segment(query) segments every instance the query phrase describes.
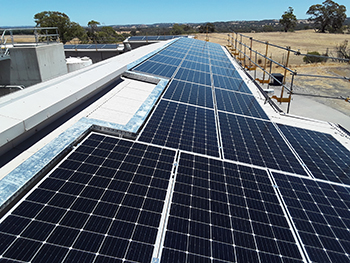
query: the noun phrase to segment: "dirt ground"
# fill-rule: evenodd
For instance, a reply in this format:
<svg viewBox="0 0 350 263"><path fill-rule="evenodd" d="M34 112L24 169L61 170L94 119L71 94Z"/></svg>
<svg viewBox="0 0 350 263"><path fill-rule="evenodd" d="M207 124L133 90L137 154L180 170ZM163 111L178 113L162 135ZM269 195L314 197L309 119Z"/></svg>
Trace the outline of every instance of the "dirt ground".
<svg viewBox="0 0 350 263"><path fill-rule="evenodd" d="M297 73L294 79L293 88L294 92L313 95L316 97L308 96L309 98L331 107L349 116L350 116L350 103L338 98L343 97L350 97L350 81L343 79L335 79L319 77L307 77L302 75L315 75L345 78L346 77L350 78L350 63L345 63L333 62L329 60L325 63L305 64L303 61L303 56L298 56L291 52L288 65L289 68ZM325 34L317 33L313 30L295 31L297 32L246 33L241 41L250 47L250 37L257 40L284 47L288 46L293 50L298 51L304 55L309 51L317 51L321 54L325 54L328 48L328 55L336 57L335 47L346 40L350 40L350 34ZM268 51L268 57L269 57L284 65L286 64L287 54L286 50L269 46ZM223 45L228 45L228 34L213 33L209 35L209 41ZM266 51L266 44L261 44L253 41L252 49L257 51L263 55ZM271 73L280 73L284 74L284 69L276 65L272 65ZM198 34L196 39L206 40L206 34ZM286 85L290 84L291 79L291 75L287 73L286 80ZM258 62L259 57L255 60L254 52L251 60ZM250 51L246 48L246 55ZM240 34L237 40L241 40ZM320 96L325 96L330 98L324 98ZM263 65L263 58L261 65Z"/></svg>

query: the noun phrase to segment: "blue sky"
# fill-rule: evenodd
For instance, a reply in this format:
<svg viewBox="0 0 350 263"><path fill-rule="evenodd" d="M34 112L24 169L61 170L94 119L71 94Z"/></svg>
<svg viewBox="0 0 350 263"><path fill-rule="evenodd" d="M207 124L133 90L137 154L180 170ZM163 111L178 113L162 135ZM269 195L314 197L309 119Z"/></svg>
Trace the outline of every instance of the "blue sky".
<svg viewBox="0 0 350 263"><path fill-rule="evenodd" d="M146 0L121 1L111 0L61 0L57 1L43 0L17 0L15 1L3 1L1 4L0 27L5 26L34 26L34 14L44 11L59 11L67 14L71 20L78 23L82 26L86 26L89 20L94 20L98 21L103 25L146 24L174 22L181 23L194 23L224 21L278 19L291 5L294 9L294 13L298 19L305 19L309 17L305 13L312 4L320 4L325 0L295 0L289 4L285 1L277 0L250 0L246 1L228 0L207 1L199 0L178 0L174 1ZM340 0L335 2L347 6L347 16L350 17L350 4L349 0Z"/></svg>

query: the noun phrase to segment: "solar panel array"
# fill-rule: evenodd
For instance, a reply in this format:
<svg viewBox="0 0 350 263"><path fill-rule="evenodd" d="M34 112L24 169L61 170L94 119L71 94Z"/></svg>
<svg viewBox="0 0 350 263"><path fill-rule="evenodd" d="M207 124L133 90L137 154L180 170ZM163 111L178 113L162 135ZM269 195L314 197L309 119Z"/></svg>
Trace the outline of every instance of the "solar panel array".
<svg viewBox="0 0 350 263"><path fill-rule="evenodd" d="M176 38L180 37L179 36L173 35L160 35L158 36L133 36L128 38L128 41L148 41L165 40L170 40ZM183 37L182 35L181 37Z"/></svg>
<svg viewBox="0 0 350 263"><path fill-rule="evenodd" d="M66 44L65 46L64 44L64 49L99 49L117 49L119 45L117 44Z"/></svg>
<svg viewBox="0 0 350 263"><path fill-rule="evenodd" d="M222 48L215 44L185 38L179 40L135 67L133 71L169 78L169 84L135 141L93 133L78 147L11 211L2 220L0 225L1 241L0 252L2 260L72 262L290 262L350 262L350 215L349 152L332 135L274 123L270 120Z"/></svg>

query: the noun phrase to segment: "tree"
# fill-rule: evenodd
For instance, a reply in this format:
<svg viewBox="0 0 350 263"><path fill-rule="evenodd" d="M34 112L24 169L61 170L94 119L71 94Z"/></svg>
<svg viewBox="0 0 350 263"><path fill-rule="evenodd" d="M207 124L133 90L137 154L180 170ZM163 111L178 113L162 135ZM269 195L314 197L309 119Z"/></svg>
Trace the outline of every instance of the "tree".
<svg viewBox="0 0 350 263"><path fill-rule="evenodd" d="M58 28L60 40L64 43L69 41L78 36L83 37L85 31L79 24L70 21L69 17L64 13L53 11L44 11L34 15L34 20L37 27L56 27ZM48 33L53 34L57 32L49 30Z"/></svg>
<svg viewBox="0 0 350 263"><path fill-rule="evenodd" d="M91 29L88 31L88 35L91 40L92 38L95 43L96 41L96 33L98 30L98 25L100 25L100 22L93 20L92 20L88 22L88 27Z"/></svg>
<svg viewBox="0 0 350 263"><path fill-rule="evenodd" d="M293 31L297 24L297 19L293 12L294 11L292 7L289 7L287 11L286 10L282 16L282 17L279 21L279 23L283 25L284 29L284 32Z"/></svg>
<svg viewBox="0 0 350 263"><path fill-rule="evenodd" d="M306 14L310 15L309 21L313 21L315 25L319 32L323 33L327 30L332 33L337 32L342 32L342 26L346 18L346 8L344 5L340 5L336 3L331 0L326 0L322 4L311 5Z"/></svg>
<svg viewBox="0 0 350 263"><path fill-rule="evenodd" d="M179 35L184 34L184 28L183 26L176 23L173 26L171 31L171 35Z"/></svg>
<svg viewBox="0 0 350 263"><path fill-rule="evenodd" d="M201 25L199 28L199 32L202 33L211 33L215 32L215 25L211 23L206 23L205 25Z"/></svg>
<svg viewBox="0 0 350 263"><path fill-rule="evenodd" d="M348 41L349 40L345 40L344 42L339 45L336 46L337 54L338 52L338 57L348 59L350 59L350 49L347 49Z"/></svg>

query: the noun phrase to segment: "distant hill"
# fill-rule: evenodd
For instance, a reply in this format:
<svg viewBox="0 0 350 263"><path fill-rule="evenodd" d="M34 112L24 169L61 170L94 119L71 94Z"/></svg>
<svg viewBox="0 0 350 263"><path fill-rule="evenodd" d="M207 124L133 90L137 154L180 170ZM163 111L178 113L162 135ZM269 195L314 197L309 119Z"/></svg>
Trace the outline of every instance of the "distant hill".
<svg viewBox="0 0 350 263"><path fill-rule="evenodd" d="M229 21L211 22L215 27L215 32L230 32L234 31L239 32L265 32L280 31L284 28L279 24L279 19L270 19L266 20L246 21ZM169 34L171 30L175 23L157 23L155 24L140 24L118 25L111 25L118 31L131 31L138 32L138 34ZM312 23L306 19L299 19L297 26L294 30L299 30L308 29L312 28ZM206 25L206 21L205 23L177 23L180 25L185 25L191 28L194 33L201 26ZM350 17L348 17L345 22L346 25L350 25Z"/></svg>

